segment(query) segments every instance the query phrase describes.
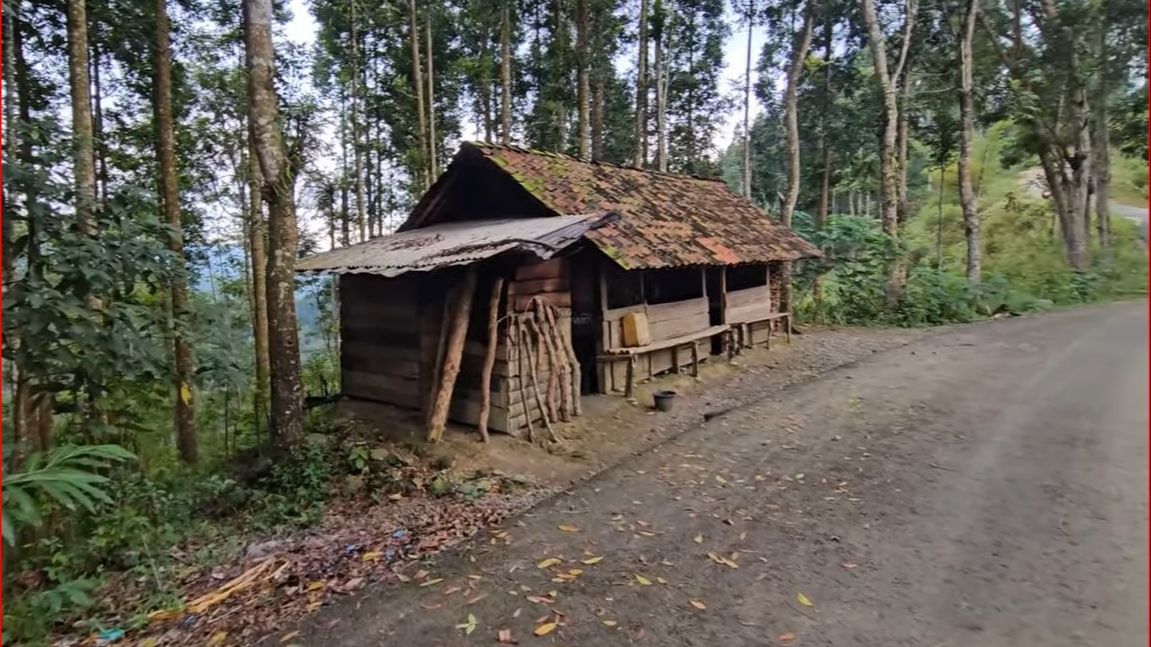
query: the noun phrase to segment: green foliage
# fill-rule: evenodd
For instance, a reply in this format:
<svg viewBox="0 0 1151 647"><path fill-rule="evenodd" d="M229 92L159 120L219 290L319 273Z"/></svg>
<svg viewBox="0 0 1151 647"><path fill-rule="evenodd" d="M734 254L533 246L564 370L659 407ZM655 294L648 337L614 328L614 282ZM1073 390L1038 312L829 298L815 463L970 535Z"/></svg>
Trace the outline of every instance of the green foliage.
<svg viewBox="0 0 1151 647"><path fill-rule="evenodd" d="M97 446L59 447L52 450L46 455L31 454L23 471L5 473L3 479L3 540L10 545L15 545L19 526L38 526L42 523L41 502L45 500L73 512L83 510L93 514L99 504L111 502L106 490L109 479L96 471L107 469L111 464L136 459L132 453L114 444Z"/></svg>

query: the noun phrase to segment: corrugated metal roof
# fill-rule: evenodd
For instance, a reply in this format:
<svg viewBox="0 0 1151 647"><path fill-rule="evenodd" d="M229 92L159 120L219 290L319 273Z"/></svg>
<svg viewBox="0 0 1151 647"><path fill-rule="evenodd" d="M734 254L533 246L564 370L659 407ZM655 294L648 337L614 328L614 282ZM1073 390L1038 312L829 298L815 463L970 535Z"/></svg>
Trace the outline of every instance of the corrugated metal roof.
<svg viewBox="0 0 1151 647"><path fill-rule="evenodd" d="M468 264L511 251L532 253L542 260L549 258L581 238L590 230L617 218L613 213L599 213L590 215L450 222L380 237L354 245L317 254L297 262L297 272L365 273L393 277L412 271L428 271L450 266Z"/></svg>
<svg viewBox="0 0 1151 647"><path fill-rule="evenodd" d="M771 220L765 212L734 192L721 180L692 177L584 160L561 154L488 143L465 143L440 182L425 195L404 228L417 228L442 217L440 193L452 190L448 176L453 173L475 173L475 163L487 162L502 170L541 206L541 211L562 214L609 210L621 214L618 221L588 233L587 238L626 270L692 265L720 265L787 260L821 256L819 250L786 227Z"/></svg>

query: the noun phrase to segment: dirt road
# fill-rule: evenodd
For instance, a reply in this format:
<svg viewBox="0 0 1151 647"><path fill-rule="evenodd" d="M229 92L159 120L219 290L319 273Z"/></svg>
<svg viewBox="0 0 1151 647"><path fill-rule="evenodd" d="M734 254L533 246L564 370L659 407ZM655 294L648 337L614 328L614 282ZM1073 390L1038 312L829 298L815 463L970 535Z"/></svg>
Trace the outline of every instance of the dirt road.
<svg viewBox="0 0 1151 647"><path fill-rule="evenodd" d="M376 589L320 612L291 643L310 645L493 645L502 628L523 645L1023 645L1145 645L1147 601L1147 304L1137 302L953 328L842 369L723 415L558 497L502 527L511 543L484 536L430 565L421 579ZM543 638L532 632L555 619L561 624ZM550 557L564 560L543 570L537 566Z"/></svg>

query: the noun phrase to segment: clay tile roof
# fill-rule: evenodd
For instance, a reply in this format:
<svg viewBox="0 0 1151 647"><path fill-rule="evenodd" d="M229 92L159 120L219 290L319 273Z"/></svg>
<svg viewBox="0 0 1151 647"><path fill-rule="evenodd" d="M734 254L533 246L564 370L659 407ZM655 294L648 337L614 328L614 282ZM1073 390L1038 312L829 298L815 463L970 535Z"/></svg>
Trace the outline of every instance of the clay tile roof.
<svg viewBox="0 0 1151 647"><path fill-rule="evenodd" d="M620 213L620 220L588 232L585 236L625 269L655 268L688 265L717 265L788 260L820 256L819 250L785 227L773 222L763 210L731 191L723 181L646 170L578 159L567 155L487 143L465 143L461 155L470 148L500 168L544 206L557 215L610 211Z"/></svg>

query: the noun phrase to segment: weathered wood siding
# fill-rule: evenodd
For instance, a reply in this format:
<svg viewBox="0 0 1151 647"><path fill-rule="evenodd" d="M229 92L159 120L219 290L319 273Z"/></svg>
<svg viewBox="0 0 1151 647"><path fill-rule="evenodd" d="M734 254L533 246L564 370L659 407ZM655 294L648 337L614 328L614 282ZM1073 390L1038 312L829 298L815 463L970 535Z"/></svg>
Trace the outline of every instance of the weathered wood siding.
<svg viewBox="0 0 1151 647"><path fill-rule="evenodd" d="M497 418L497 406L502 427L491 424L492 428L518 436L526 435L529 415L537 434L543 430L542 413L537 405L530 375L526 373L530 356L522 343L510 344L510 329L505 320L500 333L501 344L493 377L492 416L493 424ZM508 305L521 321L535 321L534 314L530 312L532 299L538 297L558 310L556 325L563 338L570 344L571 330L571 296L569 284L569 267L567 258L554 258L547 261L520 266L508 284ZM537 382L542 399L547 403L549 388L558 390L561 373L557 370L552 383L552 367L547 353L541 345L535 345L532 350L538 367ZM520 374L521 360L526 374Z"/></svg>
<svg viewBox="0 0 1151 647"><path fill-rule="evenodd" d="M420 353L421 332L418 316L420 309L418 281L406 278L388 279L380 276L348 274L340 277L341 377L342 391L346 396L405 406L419 405L421 398L420 369L421 360Z"/></svg>
<svg viewBox="0 0 1151 647"><path fill-rule="evenodd" d="M606 309L606 302L602 317L602 349L618 348L622 346L622 319L627 313L640 312L646 314L652 344L704 330L710 327L709 304L706 292L703 296L664 304L641 304L620 308ZM679 349L666 349L650 352L638 357L635 374L638 380L647 379L671 370L677 363L681 369L691 367L691 350L687 345ZM598 365L600 389L605 392L623 392L625 388L627 361L623 359L619 361L599 361ZM704 339L696 341L696 352L701 359L708 356L710 349L710 340Z"/></svg>

